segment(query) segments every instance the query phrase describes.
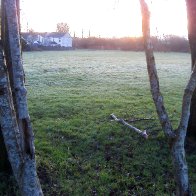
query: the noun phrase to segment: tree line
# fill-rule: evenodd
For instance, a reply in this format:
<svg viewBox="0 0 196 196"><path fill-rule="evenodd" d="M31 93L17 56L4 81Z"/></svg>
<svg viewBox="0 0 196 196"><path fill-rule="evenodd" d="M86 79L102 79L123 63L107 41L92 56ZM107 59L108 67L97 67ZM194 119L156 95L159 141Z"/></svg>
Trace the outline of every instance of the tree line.
<svg viewBox="0 0 196 196"><path fill-rule="evenodd" d="M100 38L96 37L80 38L74 37L73 40L73 48L71 49L83 49L104 50L113 50L134 51L142 51L144 50L143 43L143 38L141 37L136 37L114 38ZM186 38L173 35L166 35L168 36L161 37L157 37L155 36L151 38L152 40L153 47L155 51L164 52L188 52L190 51L189 47L189 43L187 39ZM57 47L52 46L54 47L32 46L28 45L24 39L22 39L22 45L23 51L35 51L46 50L64 50L67 48Z"/></svg>
<svg viewBox="0 0 196 196"><path fill-rule="evenodd" d="M143 38L141 37L136 37L116 38L104 38L91 37L87 38L73 38L73 48L76 49L95 49L112 50L116 50L135 51L143 51L144 49L143 42ZM187 39L186 38L173 35L166 35L168 36L161 37L157 37L155 36L151 38L154 50L156 51L171 52L189 52L189 43Z"/></svg>

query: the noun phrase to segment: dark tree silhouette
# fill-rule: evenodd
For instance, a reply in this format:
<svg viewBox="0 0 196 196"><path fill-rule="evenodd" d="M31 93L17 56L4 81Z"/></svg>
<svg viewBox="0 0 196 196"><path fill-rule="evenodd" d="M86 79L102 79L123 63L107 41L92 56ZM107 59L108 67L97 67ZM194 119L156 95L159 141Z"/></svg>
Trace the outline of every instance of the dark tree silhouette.
<svg viewBox="0 0 196 196"><path fill-rule="evenodd" d="M196 21L195 23L196 17L196 1L194 0L186 0L187 9L188 25L188 35L190 47L191 52L192 70L196 62ZM195 141L196 139L196 89L193 94L192 100L191 103L190 116L189 120L188 129L187 133L188 137L193 138Z"/></svg>

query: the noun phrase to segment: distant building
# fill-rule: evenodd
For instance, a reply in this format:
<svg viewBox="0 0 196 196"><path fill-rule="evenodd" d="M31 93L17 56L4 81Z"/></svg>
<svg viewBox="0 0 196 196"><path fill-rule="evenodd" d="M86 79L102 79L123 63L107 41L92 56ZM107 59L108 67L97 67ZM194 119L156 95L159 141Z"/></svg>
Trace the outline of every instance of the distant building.
<svg viewBox="0 0 196 196"><path fill-rule="evenodd" d="M68 33L60 33L56 32L52 33L35 33L30 32L28 33L22 33L22 37L26 42L27 44L32 45L49 46L55 47L54 46L69 48L72 48L72 38L70 34Z"/></svg>
<svg viewBox="0 0 196 196"><path fill-rule="evenodd" d="M22 33L22 37L26 42L27 44L31 45L38 44L42 44L44 40L44 36L43 32L42 35L40 32L40 34L32 32L28 32L26 33Z"/></svg>
<svg viewBox="0 0 196 196"><path fill-rule="evenodd" d="M46 36L44 38L44 45L49 46L47 45L53 44L53 45L55 44L62 47L71 48L72 46L72 38L70 34L68 33L60 33L56 32L54 33L50 33L46 34Z"/></svg>

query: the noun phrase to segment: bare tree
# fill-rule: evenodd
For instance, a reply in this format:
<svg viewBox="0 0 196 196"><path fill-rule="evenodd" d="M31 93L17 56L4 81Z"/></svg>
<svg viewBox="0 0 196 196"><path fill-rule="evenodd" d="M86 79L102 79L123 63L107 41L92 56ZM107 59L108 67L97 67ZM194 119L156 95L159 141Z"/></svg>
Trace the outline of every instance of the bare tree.
<svg viewBox="0 0 196 196"><path fill-rule="evenodd" d="M140 0L142 16L142 24L144 44L148 72L150 83L151 91L154 103L156 107L157 113L165 135L168 139L170 145L174 171L177 190L176 191L177 195L192 195L191 190L189 183L188 172L188 167L186 161L185 155L184 144L188 122L190 112L190 105L193 92L196 86L196 67L194 66L190 79L185 89L182 103L182 107L181 118L177 130L173 130L172 125L169 118L164 105L163 98L160 91L159 85L159 81L157 73L156 66L150 34L150 14L147 3L143 0Z"/></svg>
<svg viewBox="0 0 196 196"><path fill-rule="evenodd" d="M62 22L57 24L57 28L56 31L60 33L68 33L69 31L69 27L67 23Z"/></svg>
<svg viewBox="0 0 196 196"><path fill-rule="evenodd" d="M24 83L24 73L21 54L20 35L19 5L19 0L2 0L2 26L1 31L2 45L0 49L0 112L1 110L0 122L5 145L10 163L15 177L20 189L21 195L43 195L37 174L36 169L34 146L34 138L27 106L27 92Z"/></svg>

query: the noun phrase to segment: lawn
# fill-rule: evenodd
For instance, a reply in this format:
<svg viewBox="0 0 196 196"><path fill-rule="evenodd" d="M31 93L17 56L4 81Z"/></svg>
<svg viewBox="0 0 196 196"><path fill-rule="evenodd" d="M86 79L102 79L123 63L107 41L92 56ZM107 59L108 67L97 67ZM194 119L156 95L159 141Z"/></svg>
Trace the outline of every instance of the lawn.
<svg viewBox="0 0 196 196"><path fill-rule="evenodd" d="M75 51L27 52L23 54L29 107L31 117L35 134L36 156L39 176L45 195L146 195L171 195L175 190L170 153L169 148L159 125L150 93L144 53L140 52L106 51L97 51L77 50ZM169 115L175 129L178 124L181 108L182 94L190 73L190 55L185 53L155 53L161 88ZM146 129L149 135L149 139L145 140L133 132L110 119L111 113L128 120L148 118L132 123L140 129ZM187 156L193 192L196 193L196 155L190 152Z"/></svg>

